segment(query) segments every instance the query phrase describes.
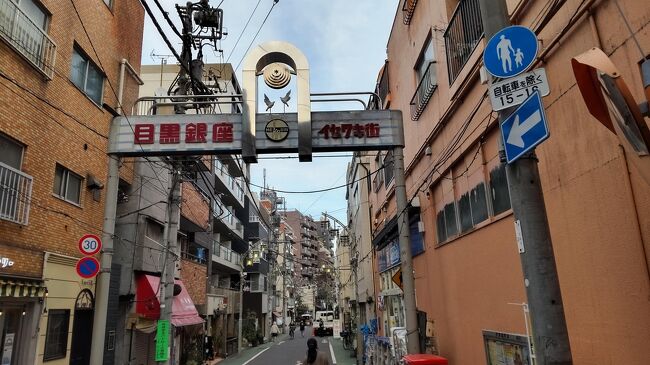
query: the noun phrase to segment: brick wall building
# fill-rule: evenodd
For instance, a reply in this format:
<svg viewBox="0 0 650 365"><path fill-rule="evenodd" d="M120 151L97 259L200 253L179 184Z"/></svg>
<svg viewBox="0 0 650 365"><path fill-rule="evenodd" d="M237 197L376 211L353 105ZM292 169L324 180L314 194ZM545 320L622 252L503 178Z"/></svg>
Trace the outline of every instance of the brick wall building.
<svg viewBox="0 0 650 365"><path fill-rule="evenodd" d="M101 235L105 193L100 188L107 178L107 136L112 115L101 107L103 103L117 109L119 90L123 90L123 104L131 106L137 93L137 82L127 74L120 79L121 60L139 66L143 26L143 10L138 2L92 0L88 1L18 0L0 2L0 98L4 107L0 119L0 256L6 259L6 265L0 264L0 280L5 288L0 295L0 310L2 314L2 357L8 356L12 364L30 364L34 363L67 364L87 363L86 345L92 337L87 325L81 326L82 321L92 321L93 310L94 279L85 280L76 275L74 266L78 257L77 241L86 233ZM13 340L14 346L6 346Z"/></svg>

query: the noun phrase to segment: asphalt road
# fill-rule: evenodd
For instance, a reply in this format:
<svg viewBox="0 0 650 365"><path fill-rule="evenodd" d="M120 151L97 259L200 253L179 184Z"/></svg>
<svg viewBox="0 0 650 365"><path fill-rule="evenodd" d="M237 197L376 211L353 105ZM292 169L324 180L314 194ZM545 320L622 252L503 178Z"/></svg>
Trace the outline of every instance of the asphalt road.
<svg viewBox="0 0 650 365"><path fill-rule="evenodd" d="M290 340L287 335L280 335L276 342L268 343L258 347L248 349L238 356L224 360L220 365L300 365L306 356L307 348L307 341L310 337L311 329L309 326L305 331L305 338L301 337L298 328L296 331L296 337ZM352 360L346 359L339 360L341 348L340 340L329 337L316 337L318 343L319 351L324 352L329 357L332 364L340 365L346 364Z"/></svg>

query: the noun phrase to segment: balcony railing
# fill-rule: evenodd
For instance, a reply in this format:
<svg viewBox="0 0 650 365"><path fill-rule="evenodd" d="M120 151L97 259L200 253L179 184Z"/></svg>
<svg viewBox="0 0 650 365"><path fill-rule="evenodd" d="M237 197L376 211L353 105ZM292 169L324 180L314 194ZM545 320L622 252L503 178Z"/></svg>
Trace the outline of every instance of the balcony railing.
<svg viewBox="0 0 650 365"><path fill-rule="evenodd" d="M213 246L213 256L216 256L235 265L241 265L241 258L240 254L230 249L215 242Z"/></svg>
<svg viewBox="0 0 650 365"><path fill-rule="evenodd" d="M436 61L431 61L427 67L425 72L410 102L411 119L414 121L418 120L423 112L438 84L437 85Z"/></svg>
<svg viewBox="0 0 650 365"><path fill-rule="evenodd" d="M56 53L56 45L52 39L38 26L12 1L5 0L0 3L0 37L45 75L48 79L52 79Z"/></svg>
<svg viewBox="0 0 650 365"><path fill-rule="evenodd" d="M403 7L402 5L403 17L403 24L408 26L411 22L418 0L404 0Z"/></svg>
<svg viewBox="0 0 650 365"><path fill-rule="evenodd" d="M474 49L483 35L483 29L480 11L479 0L461 0L457 6L446 30L444 36L447 55L448 72L450 84L455 80L468 60Z"/></svg>
<svg viewBox="0 0 650 365"><path fill-rule="evenodd" d="M390 91L389 88L389 78L388 65L388 61L386 61L382 71L382 75L379 81L377 89L379 96L384 104L381 107L382 110L384 108Z"/></svg>
<svg viewBox="0 0 650 365"><path fill-rule="evenodd" d="M30 207L33 177L0 162L0 219L6 220L23 225L28 225Z"/></svg>

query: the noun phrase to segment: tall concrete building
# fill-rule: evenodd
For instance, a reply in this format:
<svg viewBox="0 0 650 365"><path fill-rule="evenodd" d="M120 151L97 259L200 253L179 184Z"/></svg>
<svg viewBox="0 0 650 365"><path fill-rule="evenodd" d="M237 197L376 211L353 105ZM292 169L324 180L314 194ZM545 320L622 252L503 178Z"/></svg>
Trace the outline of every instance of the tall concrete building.
<svg viewBox="0 0 650 365"><path fill-rule="evenodd" d="M107 141L112 115L103 108L105 104L118 111L120 104L128 111L137 97L144 11L139 3L122 1L87 1L16 0L0 2L0 98L4 107L0 117L0 342L0 357L5 364L88 364L92 334L91 324L94 314L95 278L85 279L76 274L75 267L80 256L78 242L86 233L101 236L105 197L103 187L107 180ZM111 361L115 347L108 341L104 359ZM130 180L134 166L128 163L123 167L125 179Z"/></svg>
<svg viewBox="0 0 650 365"><path fill-rule="evenodd" d="M528 363L531 356L523 306L527 301L504 162L499 157L499 127L488 98L488 86L481 67L485 42L479 0L399 1L387 47L387 62L379 74L377 90L383 101L383 108L397 109L403 112L406 143L404 157L417 306L426 316L426 328L420 325L425 350L438 352L454 364ZM625 79L637 104L645 98L638 65L648 56L637 48L650 49L649 8L640 1L506 1L511 22L532 28L542 45L534 67L545 67L551 91L543 100L551 136L536 150L574 364L619 363L644 365L650 357L650 337L649 294L650 192L647 167L634 163L645 157L621 146L629 145L625 137L619 138L590 115L589 109L600 100L584 100L571 67L572 58L599 47L619 71L616 76ZM390 278L401 258L393 243L396 235L396 207L391 153L373 155L370 171L382 170L376 174L369 199L378 278L376 285L380 335L390 336L392 328L404 326L404 313L396 287ZM613 102L603 110L617 123L621 120ZM544 344L534 343L535 352L544 351ZM650 141L641 139L640 145L647 147Z"/></svg>

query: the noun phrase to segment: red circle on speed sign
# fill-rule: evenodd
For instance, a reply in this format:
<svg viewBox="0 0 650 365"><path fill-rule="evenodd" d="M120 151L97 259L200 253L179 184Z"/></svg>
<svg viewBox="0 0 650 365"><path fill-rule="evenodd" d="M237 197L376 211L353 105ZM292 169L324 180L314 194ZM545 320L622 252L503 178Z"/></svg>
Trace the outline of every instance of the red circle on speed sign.
<svg viewBox="0 0 650 365"><path fill-rule="evenodd" d="M97 253L101 250L102 245L101 240L97 235L87 234L82 236L78 243L78 247L80 252L84 255L93 255Z"/></svg>

